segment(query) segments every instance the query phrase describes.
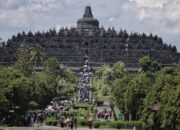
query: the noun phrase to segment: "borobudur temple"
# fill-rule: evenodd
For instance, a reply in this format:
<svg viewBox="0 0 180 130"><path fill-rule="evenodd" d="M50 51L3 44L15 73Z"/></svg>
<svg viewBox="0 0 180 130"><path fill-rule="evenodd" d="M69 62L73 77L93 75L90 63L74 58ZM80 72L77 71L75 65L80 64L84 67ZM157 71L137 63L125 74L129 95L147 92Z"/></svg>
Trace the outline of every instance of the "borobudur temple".
<svg viewBox="0 0 180 130"><path fill-rule="evenodd" d="M176 47L168 44L164 43L162 39L156 35L147 35L144 33L141 34L137 33L133 33L129 34L124 30L117 31L113 28L104 29L104 27L99 27L99 21L93 17L92 11L90 6L86 6L84 14L82 18L77 21L77 26L69 28L63 27L58 31L51 29L46 32L40 32L38 31L33 34L30 30L28 33L22 32L12 36L12 38L8 40L6 44L3 45L3 54L1 58L1 64L5 64L8 65L16 63L18 51L20 46L24 43L31 47L35 46L36 44L40 44L44 49L44 59L51 57L55 57L61 63L66 65L70 67L79 67L83 65L83 58L87 52L92 67L98 67L106 63L110 64L114 63L118 61L123 61L127 67L132 68L139 68L138 62L140 58L147 55L158 61L160 64L165 66L170 65L174 65L180 62L180 55L177 51Z"/></svg>

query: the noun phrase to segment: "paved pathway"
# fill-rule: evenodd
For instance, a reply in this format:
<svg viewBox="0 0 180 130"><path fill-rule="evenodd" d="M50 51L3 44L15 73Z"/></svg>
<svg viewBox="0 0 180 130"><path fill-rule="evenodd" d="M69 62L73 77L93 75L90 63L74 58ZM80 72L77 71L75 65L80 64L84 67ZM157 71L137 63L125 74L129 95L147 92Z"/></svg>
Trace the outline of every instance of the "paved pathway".
<svg viewBox="0 0 180 130"><path fill-rule="evenodd" d="M41 127L34 128L30 127L15 127L7 128L4 130L71 130L66 128L63 129L59 127L47 126L43 126ZM89 130L89 128L78 128L75 130ZM93 130L110 130L110 129L90 129ZM116 129L112 129L111 130L115 130Z"/></svg>

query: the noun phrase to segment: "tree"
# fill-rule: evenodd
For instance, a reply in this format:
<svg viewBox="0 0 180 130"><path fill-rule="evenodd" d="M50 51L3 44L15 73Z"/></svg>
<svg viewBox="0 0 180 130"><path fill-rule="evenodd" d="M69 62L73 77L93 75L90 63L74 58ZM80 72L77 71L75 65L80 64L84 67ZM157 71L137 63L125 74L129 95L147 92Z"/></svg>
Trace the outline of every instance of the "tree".
<svg viewBox="0 0 180 130"><path fill-rule="evenodd" d="M121 78L122 77L124 73L125 65L123 62L119 61L120 62L115 62L117 63L113 64L112 68L113 70L113 74L115 78Z"/></svg>
<svg viewBox="0 0 180 130"><path fill-rule="evenodd" d="M112 86L113 90L112 92L114 99L115 102L118 108L119 108L124 114L126 110L125 105L125 95L128 85L129 81L131 80L131 76L129 75L130 76L125 76L121 79L117 79L113 82Z"/></svg>
<svg viewBox="0 0 180 130"><path fill-rule="evenodd" d="M180 95L180 90L179 92L180 85L179 87L180 81L179 82L180 76L180 71L179 66L175 67L168 67L164 68L159 72L158 72L156 80L153 85L151 89L147 95L144 100L144 108L142 116L142 120L143 120L147 128L158 129L166 130L166 129L170 130L179 129L179 126L176 124L179 124L180 119L179 112L180 103L178 98ZM154 110L154 109L151 108L156 104L159 104L160 106L159 108Z"/></svg>
<svg viewBox="0 0 180 130"><path fill-rule="evenodd" d="M71 96L73 96L76 84L76 76L74 72L73 72L69 69L58 64L57 60L52 58L47 61L44 68L41 72L32 73L33 70L31 68L30 61L29 59L30 55L29 53L30 51L28 47L24 45L25 46L21 46L19 53L19 57L17 62L15 66L9 67L0 67L0 115L1 117L5 117L9 114L9 110L13 110L15 111L14 116L11 120L17 120L22 116L29 110L34 108L41 109L43 108L51 102L54 98L63 99L66 95L66 99L68 99L68 101Z"/></svg>
<svg viewBox="0 0 180 130"><path fill-rule="evenodd" d="M97 69L94 76L93 83L94 88L95 86L96 91L100 92L96 95L100 96L104 95L105 92L103 91L107 91L107 93L109 93L111 88L110 85L111 87L111 83L113 80L113 70L111 66L110 65L106 65L106 64L104 65L100 68Z"/></svg>
<svg viewBox="0 0 180 130"><path fill-rule="evenodd" d="M44 70L43 71L48 75L54 79L55 79L56 84L54 90L54 94L50 94L53 95L55 97L60 98L65 97L66 95L67 99L70 93L73 94L75 92L75 88L77 79L75 73L66 67L62 65L59 64L56 58L50 58L45 62L44 66Z"/></svg>
<svg viewBox="0 0 180 130"><path fill-rule="evenodd" d="M25 75L30 75L32 72L32 66L30 62L30 50L28 46L24 43L23 43L19 49L18 58L16 63L15 64L14 68L17 69Z"/></svg>
<svg viewBox="0 0 180 130"><path fill-rule="evenodd" d="M16 106L18 106L20 108L19 111L16 112L17 115L21 115L25 113L25 111L26 113L29 107L29 103L31 100L33 91L32 88L33 83L30 78L22 76L22 77L17 78L12 80L9 85L10 89L11 87L11 92L9 92L13 94L11 95L9 95L8 98L11 102L12 109Z"/></svg>
<svg viewBox="0 0 180 130"><path fill-rule="evenodd" d="M141 67L143 72L154 72L160 70L160 67L158 63L148 56L145 56L139 60L139 63Z"/></svg>
<svg viewBox="0 0 180 130"><path fill-rule="evenodd" d="M36 44L35 47L31 48L30 53L31 57L30 60L31 62L34 61L34 68L38 67L37 66L37 62L42 61L43 61L43 53L44 49L40 44Z"/></svg>
<svg viewBox="0 0 180 130"><path fill-rule="evenodd" d="M147 94L149 89L150 89L150 85L149 85L151 82L150 78L145 74L130 74L130 75L123 77L121 78L123 79L118 79L113 82L113 96L116 103L120 110L125 114L126 114L126 118L125 119L129 120L131 116L132 121L133 120L135 120L140 119L143 106L143 101Z"/></svg>
<svg viewBox="0 0 180 130"><path fill-rule="evenodd" d="M97 91L102 93L98 93L98 95L102 94L100 95L108 94L112 91L110 90L114 88L110 87L112 86L112 82L117 79L122 78L122 77L124 73L124 68L125 66L123 62L119 61L112 65L112 68L110 65L106 64L96 70L95 73L93 83L96 88ZM108 92L105 92L106 91Z"/></svg>
<svg viewBox="0 0 180 130"><path fill-rule="evenodd" d="M48 58L45 62L43 70L44 68L44 72L48 73L46 74L55 75L55 77L58 73L60 69L60 67L57 59L53 57L54 58Z"/></svg>
<svg viewBox="0 0 180 130"><path fill-rule="evenodd" d="M0 61L3 61L3 57L4 49L4 44L5 44L0 37Z"/></svg>
<svg viewBox="0 0 180 130"><path fill-rule="evenodd" d="M0 90L1 88L0 95L0 101L2 113L1 117L6 117L8 114L9 110L15 110L15 115L18 115L18 117L28 110L28 103L31 98L32 98L33 88L32 90L33 83L29 77L25 77L23 73L20 70L16 69L13 67L5 68L7 67L1 67L0 74ZM19 108L18 110L15 108Z"/></svg>
<svg viewBox="0 0 180 130"><path fill-rule="evenodd" d="M68 68L63 65L59 65L59 69L60 68L58 72L57 83L58 81L58 86L59 90L58 90L61 96L62 95L64 97L68 98L67 99L71 97L71 95L72 97L75 91L76 93L75 89L77 84L77 78L75 72L74 72Z"/></svg>

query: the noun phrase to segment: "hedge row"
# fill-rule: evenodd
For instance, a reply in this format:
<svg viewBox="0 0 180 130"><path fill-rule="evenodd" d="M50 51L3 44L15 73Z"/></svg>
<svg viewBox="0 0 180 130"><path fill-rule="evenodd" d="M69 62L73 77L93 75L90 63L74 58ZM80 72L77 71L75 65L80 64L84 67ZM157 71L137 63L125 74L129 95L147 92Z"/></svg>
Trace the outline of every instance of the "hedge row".
<svg viewBox="0 0 180 130"><path fill-rule="evenodd" d="M110 128L118 128L116 129L125 128L133 128L135 126L137 128L141 128L142 130L143 126L143 123L140 121L113 121L115 122L110 122L109 124Z"/></svg>
<svg viewBox="0 0 180 130"><path fill-rule="evenodd" d="M98 120L95 120L93 123L94 128L101 128L99 127L104 128L112 128L119 129L123 128L128 129L132 129L134 126L139 129L143 129L144 127L142 122L140 121L106 121L102 122ZM81 126L86 126L88 125L86 120L84 119L78 119L78 125Z"/></svg>
<svg viewBox="0 0 180 130"><path fill-rule="evenodd" d="M94 128L111 128L120 129L124 128L128 129L132 129L134 126L139 129L143 129L144 127L142 122L140 121L109 121L109 120L102 122L98 120L94 120L93 124ZM57 125L57 121L55 117L49 117L47 118L46 118L45 122L47 125L51 125L55 126ZM88 124L86 118L78 118L78 126L88 126Z"/></svg>
<svg viewBox="0 0 180 130"><path fill-rule="evenodd" d="M58 121L57 120L55 117L47 117L45 120L45 124L48 125L53 126L57 126Z"/></svg>

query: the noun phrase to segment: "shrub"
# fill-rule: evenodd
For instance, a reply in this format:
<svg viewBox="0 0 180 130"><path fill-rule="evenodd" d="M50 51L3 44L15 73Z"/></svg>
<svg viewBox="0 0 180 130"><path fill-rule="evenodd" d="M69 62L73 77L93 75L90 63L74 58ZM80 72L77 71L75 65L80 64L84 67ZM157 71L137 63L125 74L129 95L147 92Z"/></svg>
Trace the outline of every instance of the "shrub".
<svg viewBox="0 0 180 130"><path fill-rule="evenodd" d="M87 107L92 106L90 104L86 103L77 103L73 106L76 107Z"/></svg>
<svg viewBox="0 0 180 130"><path fill-rule="evenodd" d="M111 128L115 128L119 129L124 128L130 128L130 129L134 127L135 125L135 127L140 129L144 128L143 125L144 124L140 121L112 121L110 122L109 123L109 127Z"/></svg>
<svg viewBox="0 0 180 130"><path fill-rule="evenodd" d="M119 129L122 127L122 122L119 122L119 121L115 123L116 128Z"/></svg>
<svg viewBox="0 0 180 130"><path fill-rule="evenodd" d="M82 117L87 118L90 112L87 110L78 110L79 115Z"/></svg>
<svg viewBox="0 0 180 130"><path fill-rule="evenodd" d="M106 120L106 121L101 122L101 127L104 128L110 128L110 125L111 121L110 120ZM114 128L115 128L115 127L114 126Z"/></svg>
<svg viewBox="0 0 180 130"><path fill-rule="evenodd" d="M46 125L51 125L56 126L58 121L57 121L55 117L47 117L45 120Z"/></svg>
<svg viewBox="0 0 180 130"><path fill-rule="evenodd" d="M83 126L87 126L88 125L87 121L83 118L79 118L78 121L78 125Z"/></svg>
<svg viewBox="0 0 180 130"><path fill-rule="evenodd" d="M111 121L110 123L109 121L109 127L112 128L116 128L116 122L115 121Z"/></svg>
<svg viewBox="0 0 180 130"><path fill-rule="evenodd" d="M52 123L53 126L57 126L58 121L57 120L53 120Z"/></svg>
<svg viewBox="0 0 180 130"><path fill-rule="evenodd" d="M96 128L100 128L101 124L101 122L99 121L94 121L93 125L95 129Z"/></svg>
<svg viewBox="0 0 180 130"><path fill-rule="evenodd" d="M108 96L108 91L109 91L107 87L104 87L102 90L102 96Z"/></svg>
<svg viewBox="0 0 180 130"><path fill-rule="evenodd" d="M47 125L51 125L52 124L52 120L50 118L46 118L45 121L46 126Z"/></svg>

